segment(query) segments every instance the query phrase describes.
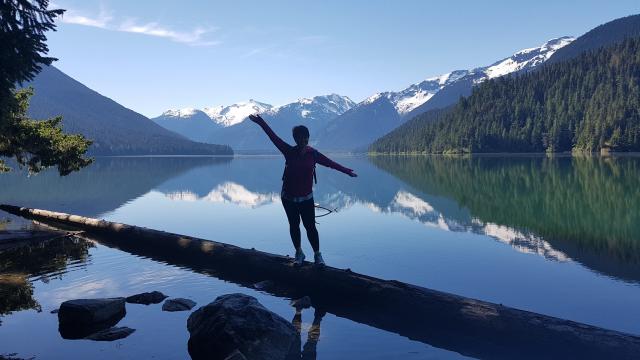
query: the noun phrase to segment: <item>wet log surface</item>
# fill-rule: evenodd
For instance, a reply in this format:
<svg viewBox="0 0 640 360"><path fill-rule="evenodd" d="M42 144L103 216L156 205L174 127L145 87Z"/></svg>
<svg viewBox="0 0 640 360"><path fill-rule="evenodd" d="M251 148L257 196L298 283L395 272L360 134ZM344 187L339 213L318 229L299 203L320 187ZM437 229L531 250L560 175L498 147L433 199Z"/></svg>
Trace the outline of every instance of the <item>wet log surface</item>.
<svg viewBox="0 0 640 360"><path fill-rule="evenodd" d="M568 358L595 359L603 358L636 359L640 353L640 337L597 327L433 290L392 280L384 280L333 267L319 268L308 263L301 267L293 267L291 258L202 239L124 224L43 210L0 205L0 210L55 225L84 230L84 236L114 248L167 263L188 268L248 287L260 281L271 280L274 286L263 290L277 296L295 298L307 295L311 297L314 306L344 318L405 336L411 339L468 356L486 359L564 359Z"/></svg>

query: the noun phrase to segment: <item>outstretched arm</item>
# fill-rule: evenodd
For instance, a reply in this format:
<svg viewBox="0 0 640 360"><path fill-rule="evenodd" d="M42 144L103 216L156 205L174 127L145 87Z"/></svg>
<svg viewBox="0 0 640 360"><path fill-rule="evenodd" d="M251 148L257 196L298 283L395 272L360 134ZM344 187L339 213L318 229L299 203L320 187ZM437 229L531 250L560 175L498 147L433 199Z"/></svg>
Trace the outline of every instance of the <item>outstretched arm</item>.
<svg viewBox="0 0 640 360"><path fill-rule="evenodd" d="M351 169L345 167L335 162L328 158L324 155L319 152L317 152L316 161L318 164L337 170L346 174L352 177L357 177L357 174Z"/></svg>
<svg viewBox="0 0 640 360"><path fill-rule="evenodd" d="M288 149L289 151L290 145L288 144L275 134L275 132L271 129L263 118L259 115L249 115L249 119L260 126L264 131L275 146L285 155Z"/></svg>

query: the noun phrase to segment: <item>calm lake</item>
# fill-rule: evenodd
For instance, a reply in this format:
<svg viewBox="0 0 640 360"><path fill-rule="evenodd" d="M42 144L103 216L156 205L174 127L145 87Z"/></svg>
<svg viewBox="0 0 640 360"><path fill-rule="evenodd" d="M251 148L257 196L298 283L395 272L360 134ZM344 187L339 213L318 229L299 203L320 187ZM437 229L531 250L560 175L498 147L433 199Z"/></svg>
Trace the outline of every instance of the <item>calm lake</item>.
<svg viewBox="0 0 640 360"><path fill-rule="evenodd" d="M386 279L392 279L540 313L640 335L640 156L611 157L481 156L470 158L424 157L337 157L333 159L359 173L355 179L319 166L314 201L338 212L317 219L323 255L327 264ZM53 170L30 177L18 171L0 175L0 203L4 203L67 212L195 236L274 253L294 255L279 195L284 160L280 157L258 156L229 158L193 157L151 157L99 158L89 168L61 179ZM267 308L290 320L296 313L287 300L210 276L80 239L65 239L0 253L0 283L13 284L14 290L3 292L0 301L0 355L14 353L23 358L131 358L188 359L186 322L189 312L169 313L160 310L160 305L127 305L127 316L118 324L138 330L126 339L110 342L62 339L57 330L57 316L49 313L67 299L132 295L138 292L159 290L172 297L188 297L203 306L223 294L239 291L256 297ZM397 358L420 359L465 358L459 353L441 349L328 313L321 318L319 339L312 328L314 309L303 310L301 338L306 358ZM0 211L0 229L30 226L23 221ZM308 258L313 254L303 232L303 245Z"/></svg>

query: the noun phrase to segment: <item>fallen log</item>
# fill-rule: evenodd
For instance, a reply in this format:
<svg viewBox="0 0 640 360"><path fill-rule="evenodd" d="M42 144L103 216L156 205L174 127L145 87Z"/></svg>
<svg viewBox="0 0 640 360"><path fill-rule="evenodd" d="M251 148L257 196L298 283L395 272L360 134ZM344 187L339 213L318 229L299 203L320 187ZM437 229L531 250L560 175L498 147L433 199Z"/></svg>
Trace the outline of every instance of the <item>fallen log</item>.
<svg viewBox="0 0 640 360"><path fill-rule="evenodd" d="M290 258L212 241L140 227L51 211L0 205L0 209L13 214L49 223L83 230L91 239L134 254L185 267L245 286L264 280L271 280L275 286L264 290L278 296L296 297L307 295L311 297L314 306L339 316L471 357L491 359L564 359L568 358L595 359L605 358L636 359L640 353L640 337L628 334L446 293L391 280L384 280L333 267L320 268L310 265L294 267Z"/></svg>

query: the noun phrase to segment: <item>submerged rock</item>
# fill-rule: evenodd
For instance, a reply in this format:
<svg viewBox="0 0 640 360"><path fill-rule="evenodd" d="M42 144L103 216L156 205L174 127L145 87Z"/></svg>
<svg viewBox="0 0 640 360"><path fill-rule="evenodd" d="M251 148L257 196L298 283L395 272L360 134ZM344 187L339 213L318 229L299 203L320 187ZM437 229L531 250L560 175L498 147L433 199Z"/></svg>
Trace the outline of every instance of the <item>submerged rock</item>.
<svg viewBox="0 0 640 360"><path fill-rule="evenodd" d="M304 297L290 301L290 305L296 308L297 309L304 309L308 308L312 306L311 298L308 296L304 296Z"/></svg>
<svg viewBox="0 0 640 360"><path fill-rule="evenodd" d="M171 312L180 311L187 311L192 309L197 303L189 299L181 298L175 298L171 299L165 301L162 307L162 310Z"/></svg>
<svg viewBox="0 0 640 360"><path fill-rule="evenodd" d="M151 292L146 292L130 296L126 298L126 302L129 303L149 305L152 304L157 304L165 300L168 296L158 291Z"/></svg>
<svg viewBox="0 0 640 360"><path fill-rule="evenodd" d="M62 303L58 311L59 327L59 331L63 338L70 339L76 339L83 338L98 331L112 327L120 321L126 314L124 298L104 298L100 299L79 299L66 301Z"/></svg>
<svg viewBox="0 0 640 360"><path fill-rule="evenodd" d="M258 290L266 290L274 287L274 282L270 280L265 280L254 284L253 287Z"/></svg>
<svg viewBox="0 0 640 360"><path fill-rule="evenodd" d="M282 317L268 310L253 297L242 294L231 294L218 297L215 301L197 310L189 316L187 327L190 333L189 346L189 352L193 359L218 359L222 360L232 355L237 350L245 357L249 359L292 359L300 356L300 339L293 325Z"/></svg>
<svg viewBox="0 0 640 360"><path fill-rule="evenodd" d="M85 337L85 339L96 341L112 341L120 339L125 338L136 331L128 327L113 327L108 329L102 330Z"/></svg>

